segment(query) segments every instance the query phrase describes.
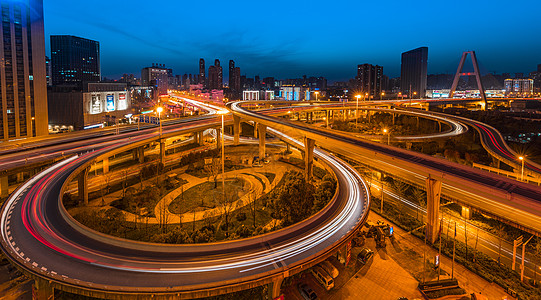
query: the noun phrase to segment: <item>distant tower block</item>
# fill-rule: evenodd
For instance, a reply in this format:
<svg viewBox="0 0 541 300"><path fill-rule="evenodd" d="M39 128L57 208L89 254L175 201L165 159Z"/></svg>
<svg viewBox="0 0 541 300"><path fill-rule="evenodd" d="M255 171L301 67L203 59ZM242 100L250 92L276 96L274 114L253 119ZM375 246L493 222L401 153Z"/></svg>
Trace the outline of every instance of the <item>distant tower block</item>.
<svg viewBox="0 0 541 300"><path fill-rule="evenodd" d="M452 86L449 94L449 98L452 98L459 82L460 76L464 76L475 75L482 102L483 109L487 108L487 103L486 99L485 90L482 83L475 51L467 51L463 53L456 74L454 78ZM462 73L463 67L468 54L472 55L471 56L472 62L474 70L474 73Z"/></svg>

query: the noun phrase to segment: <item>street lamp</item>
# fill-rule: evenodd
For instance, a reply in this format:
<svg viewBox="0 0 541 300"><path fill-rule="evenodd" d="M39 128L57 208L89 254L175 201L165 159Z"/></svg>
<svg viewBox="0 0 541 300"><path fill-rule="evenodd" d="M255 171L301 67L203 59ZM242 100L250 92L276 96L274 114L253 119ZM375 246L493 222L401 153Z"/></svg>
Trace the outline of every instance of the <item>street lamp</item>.
<svg viewBox="0 0 541 300"><path fill-rule="evenodd" d="M390 130L389 130L385 128L384 130L383 128L383 133L388 135L388 141L387 139L388 143L386 144L390 145Z"/></svg>
<svg viewBox="0 0 541 300"><path fill-rule="evenodd" d="M380 96L380 100L382 100L382 99L385 94L385 92L381 92Z"/></svg>
<svg viewBox="0 0 541 300"><path fill-rule="evenodd" d="M159 125L159 132L161 136L162 133L162 127L161 116L161 112L163 112L163 106L162 108L161 106L157 108L158 115Z"/></svg>
<svg viewBox="0 0 541 300"><path fill-rule="evenodd" d="M315 92L316 98L316 103L318 100L319 91L317 91Z"/></svg>
<svg viewBox="0 0 541 300"><path fill-rule="evenodd" d="M224 132L224 115L230 112L228 111L224 109L225 110L219 110L218 113L221 117L221 121L222 125L221 128L221 147L222 157L221 161L222 169L222 202L225 203L225 161Z"/></svg>
<svg viewBox="0 0 541 300"><path fill-rule="evenodd" d="M524 158L525 157L521 156L517 158L521 161L522 168L521 169L521 181L524 181Z"/></svg>
<svg viewBox="0 0 541 300"><path fill-rule="evenodd" d="M359 94L355 96L356 98L356 112L355 114L356 118L355 126L357 129L358 115L358 111L359 99L361 98L361 94L360 96Z"/></svg>

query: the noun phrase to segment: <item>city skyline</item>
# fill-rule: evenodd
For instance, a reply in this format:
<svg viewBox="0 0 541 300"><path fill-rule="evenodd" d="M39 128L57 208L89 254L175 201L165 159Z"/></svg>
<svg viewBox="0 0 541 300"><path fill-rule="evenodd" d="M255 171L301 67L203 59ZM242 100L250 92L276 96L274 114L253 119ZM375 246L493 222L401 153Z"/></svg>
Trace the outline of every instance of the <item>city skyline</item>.
<svg viewBox="0 0 541 300"><path fill-rule="evenodd" d="M215 1L204 5L184 2L181 6L173 1L166 1L154 6L144 7L150 22L142 22L139 1L107 3L108 10L101 10L99 3L91 6L76 2L57 1L44 4L47 54L50 55L48 36L58 34L73 35L99 41L102 48L102 72L104 76L118 78L124 73L138 74L141 68L154 62L163 63L177 74L198 73L198 59L203 57L210 61L216 58L222 61L234 60L242 69L243 74L291 78L307 75L324 76L333 81L347 80L355 76L357 65L366 63L382 65L390 78L400 75L400 53L426 45L430 50L428 73L454 73L462 51L473 50L477 52L482 72L513 73L534 71L541 58L537 54L541 48L541 42L534 40L530 34L541 28L535 21L535 10L540 4L530 1L519 7L505 7L505 18L500 21L493 17L503 15L503 1L469 3L465 1L454 2L452 6L419 0L414 7L398 1L385 5L343 2L330 7L323 1L288 3L276 2L272 10L260 3L248 5L243 2L222 4ZM239 22L214 21L203 13L209 6L220 14L238 16ZM360 19L355 18L360 11L371 11ZM279 9L287 3L288 10ZM252 14L259 10L262 14ZM414 36L407 32L417 32Z"/></svg>

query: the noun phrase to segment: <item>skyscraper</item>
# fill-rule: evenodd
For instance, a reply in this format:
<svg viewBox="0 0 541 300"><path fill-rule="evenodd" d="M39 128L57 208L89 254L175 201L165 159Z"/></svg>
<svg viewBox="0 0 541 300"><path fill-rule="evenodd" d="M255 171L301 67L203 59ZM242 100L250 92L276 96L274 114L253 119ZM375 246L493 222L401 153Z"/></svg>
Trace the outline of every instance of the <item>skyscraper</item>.
<svg viewBox="0 0 541 300"><path fill-rule="evenodd" d="M51 51L52 79L53 85L63 85L61 84L75 85L82 88L85 82L99 82L101 79L100 54L100 47L99 42L79 37L67 35L53 35L50 37L51 43Z"/></svg>
<svg viewBox="0 0 541 300"><path fill-rule="evenodd" d="M424 97L427 85L427 71L428 51L428 47L421 47L402 53L401 64L401 90L402 94L416 98Z"/></svg>
<svg viewBox="0 0 541 300"><path fill-rule="evenodd" d="M48 135L47 93L46 86L45 51L43 16L43 0L20 0L16 1L2 0L0 4L2 12L2 39L0 39L0 60L1 64L0 75L0 140L5 140L24 137Z"/></svg>
<svg viewBox="0 0 541 300"><path fill-rule="evenodd" d="M541 64L538 64L537 67L537 72L540 72L541 74Z"/></svg>
<svg viewBox="0 0 541 300"><path fill-rule="evenodd" d="M142 86L156 86L158 91L158 95L166 95L167 93L168 85L169 69L166 68L164 64L154 64L153 62L152 67L147 67L142 69L141 74Z"/></svg>
<svg viewBox="0 0 541 300"><path fill-rule="evenodd" d="M199 62L199 84L202 84L204 88L206 84L206 74L205 65L205 61L202 57Z"/></svg>
<svg viewBox="0 0 541 300"><path fill-rule="evenodd" d="M381 93L382 83L383 67L376 65L366 64L358 65L358 67L356 80L357 84L357 88L364 98L366 95L366 100L371 99L376 99L379 95Z"/></svg>
<svg viewBox="0 0 541 300"><path fill-rule="evenodd" d="M208 89L222 89L223 87L223 72L219 59L216 59L215 62L214 66L210 66L209 68Z"/></svg>
<svg viewBox="0 0 541 300"><path fill-rule="evenodd" d="M229 65L229 88L231 93L230 93L233 98L240 98L241 86L241 81L240 68L235 66L234 60L230 60Z"/></svg>

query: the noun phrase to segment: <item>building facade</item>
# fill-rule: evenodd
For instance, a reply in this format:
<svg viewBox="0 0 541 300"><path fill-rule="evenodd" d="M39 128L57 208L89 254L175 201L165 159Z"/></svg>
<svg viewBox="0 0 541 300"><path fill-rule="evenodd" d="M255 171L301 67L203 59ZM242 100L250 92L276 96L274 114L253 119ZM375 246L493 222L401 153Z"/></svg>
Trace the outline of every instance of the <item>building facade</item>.
<svg viewBox="0 0 541 300"><path fill-rule="evenodd" d="M46 82L45 47L43 20L43 0L20 0L16 1L2 0L0 6L2 13L2 30L0 30L0 60L2 67L0 71L0 89L1 93L0 106L0 140L5 140L44 135L48 135L47 91Z"/></svg>
<svg viewBox="0 0 541 300"><path fill-rule="evenodd" d="M505 79L504 84L505 90L507 96L522 97L532 96L534 89L534 79L520 79L514 78L516 79Z"/></svg>
<svg viewBox="0 0 541 300"><path fill-rule="evenodd" d="M100 54L100 47L99 42L79 37L67 35L51 35L50 39L51 45L52 85L74 85L82 89L83 85L88 82L99 82L101 79Z"/></svg>
<svg viewBox="0 0 541 300"><path fill-rule="evenodd" d="M164 64L152 64L152 67L147 67L142 69L141 74L141 82L143 86L156 86L159 95L166 95L169 83L169 71Z"/></svg>
<svg viewBox="0 0 541 300"><path fill-rule="evenodd" d="M208 84L207 88L212 90L213 89L222 89L223 87L223 70L221 66L220 67L220 63L219 59L216 59L215 62L214 66L210 66L209 68L208 77Z"/></svg>
<svg viewBox="0 0 541 300"><path fill-rule="evenodd" d="M401 61L401 90L402 94L408 96L408 97L419 98L424 95L427 88L427 73L428 51L428 47L421 47L402 53Z"/></svg>
<svg viewBox="0 0 541 300"><path fill-rule="evenodd" d="M204 87L206 84L206 74L205 65L205 61L202 57L199 62L199 84L202 84ZM196 82L193 82L190 84L194 84Z"/></svg>
<svg viewBox="0 0 541 300"><path fill-rule="evenodd" d="M383 67L376 65L367 64L358 65L356 80L358 92L359 92L366 97L366 100L373 99L378 99L382 91L382 85Z"/></svg>
<svg viewBox="0 0 541 300"><path fill-rule="evenodd" d="M229 83L230 97L237 99L240 97L241 89L241 76L240 69L239 67L235 67L235 63L232 59L229 62Z"/></svg>

